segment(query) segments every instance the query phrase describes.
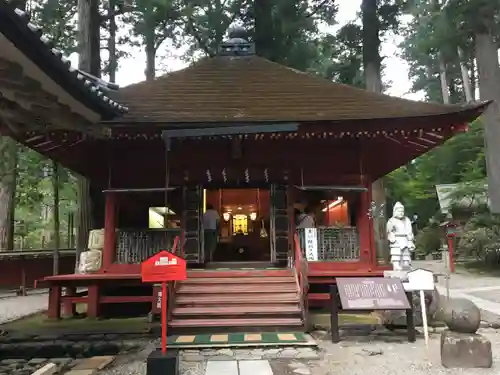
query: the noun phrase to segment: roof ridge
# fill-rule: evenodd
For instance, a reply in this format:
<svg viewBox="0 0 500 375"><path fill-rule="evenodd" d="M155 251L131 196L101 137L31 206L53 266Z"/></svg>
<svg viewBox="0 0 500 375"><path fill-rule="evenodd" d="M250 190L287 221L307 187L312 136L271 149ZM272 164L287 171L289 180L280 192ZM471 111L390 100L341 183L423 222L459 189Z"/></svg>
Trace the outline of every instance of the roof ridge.
<svg viewBox="0 0 500 375"><path fill-rule="evenodd" d="M84 72L78 69L72 67L70 59L63 54L63 51L53 47L55 43L47 36L42 33L42 28L30 22L30 18L27 12L12 6L13 0L0 0L7 5L30 32L33 33L36 38L40 40L50 53L61 61L67 69L67 73L73 76L77 79L81 86L89 95L95 95L95 98L104 104L110 109L118 113L124 113L128 112L128 107L117 102L106 95L101 86L89 77L88 78L89 73Z"/></svg>

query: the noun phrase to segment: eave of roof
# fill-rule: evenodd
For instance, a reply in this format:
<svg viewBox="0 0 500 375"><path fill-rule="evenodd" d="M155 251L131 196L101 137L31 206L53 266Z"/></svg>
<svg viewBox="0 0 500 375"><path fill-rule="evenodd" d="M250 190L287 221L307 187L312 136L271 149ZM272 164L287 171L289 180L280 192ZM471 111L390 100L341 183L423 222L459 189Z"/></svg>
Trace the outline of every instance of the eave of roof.
<svg viewBox="0 0 500 375"><path fill-rule="evenodd" d="M8 39L27 57L55 82L59 85L69 94L89 108L102 115L107 120L117 117L127 112L128 108L111 99L108 93L102 90L99 86L77 70L71 67L71 62L63 55L62 51L52 48L52 43L50 39L43 35L40 28L29 22L29 16L23 11L13 7L4 0L0 0L0 32Z"/></svg>

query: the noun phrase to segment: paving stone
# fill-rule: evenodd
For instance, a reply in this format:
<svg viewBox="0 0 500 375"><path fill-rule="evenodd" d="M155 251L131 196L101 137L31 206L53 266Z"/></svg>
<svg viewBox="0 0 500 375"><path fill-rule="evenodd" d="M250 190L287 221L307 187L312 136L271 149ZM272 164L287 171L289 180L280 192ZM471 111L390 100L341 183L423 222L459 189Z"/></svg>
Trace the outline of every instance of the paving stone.
<svg viewBox="0 0 500 375"><path fill-rule="evenodd" d="M83 369L81 370L72 370L68 372L67 372L63 375L93 375L97 374L97 370L95 369Z"/></svg>
<svg viewBox="0 0 500 375"><path fill-rule="evenodd" d="M210 361L231 361L235 359L231 356L221 355L217 356L214 356L210 357Z"/></svg>
<svg viewBox="0 0 500 375"><path fill-rule="evenodd" d="M73 369L74 370L81 370L92 369L101 370L113 361L115 357L113 356L97 356L95 357L87 358L76 365Z"/></svg>
<svg viewBox="0 0 500 375"><path fill-rule="evenodd" d="M293 372L297 374L304 375L310 375L311 373L311 371L307 368L296 368L298 369L294 369Z"/></svg>
<svg viewBox="0 0 500 375"><path fill-rule="evenodd" d="M205 356L198 354L185 354L187 355L182 355L182 360L188 362L194 362L203 361L207 358Z"/></svg>
<svg viewBox="0 0 500 375"><path fill-rule="evenodd" d="M54 358L50 359L50 363L51 362L55 363L59 365L66 366L74 362L75 360L72 358L64 357L66 358Z"/></svg>
<svg viewBox="0 0 500 375"><path fill-rule="evenodd" d="M56 373L57 373L58 369L56 364L52 363L49 363L47 364L33 373L32 375L52 375Z"/></svg>
<svg viewBox="0 0 500 375"><path fill-rule="evenodd" d="M243 354L242 354L234 356L234 359L239 360L262 360L262 355Z"/></svg>

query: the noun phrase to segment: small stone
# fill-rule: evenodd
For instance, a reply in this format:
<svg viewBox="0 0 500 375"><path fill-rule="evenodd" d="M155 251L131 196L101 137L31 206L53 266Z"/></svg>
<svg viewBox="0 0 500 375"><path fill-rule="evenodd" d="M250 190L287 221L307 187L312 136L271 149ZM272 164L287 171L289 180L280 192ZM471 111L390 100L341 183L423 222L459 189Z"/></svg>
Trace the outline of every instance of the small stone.
<svg viewBox="0 0 500 375"><path fill-rule="evenodd" d="M275 355L277 354L282 350L278 349L265 349L264 352L264 354L273 354Z"/></svg>
<svg viewBox="0 0 500 375"><path fill-rule="evenodd" d="M48 360L45 358L33 358L28 361L28 364L34 366L42 364L46 362ZM53 360L52 362L54 362Z"/></svg>
<svg viewBox="0 0 500 375"><path fill-rule="evenodd" d="M233 356L233 351L230 349L221 349L217 350L217 352L218 355Z"/></svg>
<svg viewBox="0 0 500 375"><path fill-rule="evenodd" d="M441 334L441 361L443 366L447 368L492 368L492 357L491 342L483 336L478 334L470 334L447 331Z"/></svg>
<svg viewBox="0 0 500 375"><path fill-rule="evenodd" d="M294 349L286 349L280 352L278 356L278 357L283 358L294 358L298 355L298 351Z"/></svg>
<svg viewBox="0 0 500 375"><path fill-rule="evenodd" d="M16 359L5 359L0 362L4 365L5 365L9 366L13 364L16 364L24 360Z"/></svg>
<svg viewBox="0 0 500 375"><path fill-rule="evenodd" d="M312 351L305 351L303 352L299 352L295 357L295 358L300 359L319 359L319 355L316 353Z"/></svg>

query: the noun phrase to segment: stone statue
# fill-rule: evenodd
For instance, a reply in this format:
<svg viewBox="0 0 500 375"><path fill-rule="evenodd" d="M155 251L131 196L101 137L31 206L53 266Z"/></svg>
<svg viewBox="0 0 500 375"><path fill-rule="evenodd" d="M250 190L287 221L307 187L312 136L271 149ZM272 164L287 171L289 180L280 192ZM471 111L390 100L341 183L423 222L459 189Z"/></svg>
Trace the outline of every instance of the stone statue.
<svg viewBox="0 0 500 375"><path fill-rule="evenodd" d="M393 214L387 223L387 235L390 247L391 262L395 271L398 271L411 269L411 252L415 250L414 237L411 220L405 216L404 207L399 201L393 206Z"/></svg>

